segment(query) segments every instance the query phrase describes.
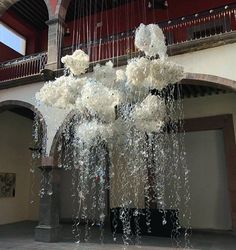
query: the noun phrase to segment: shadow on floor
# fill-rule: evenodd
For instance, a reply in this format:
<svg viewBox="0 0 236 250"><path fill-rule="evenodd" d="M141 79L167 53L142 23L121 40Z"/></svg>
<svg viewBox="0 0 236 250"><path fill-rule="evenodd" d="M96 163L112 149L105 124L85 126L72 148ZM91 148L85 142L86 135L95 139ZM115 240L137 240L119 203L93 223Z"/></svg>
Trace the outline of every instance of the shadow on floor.
<svg viewBox="0 0 236 250"><path fill-rule="evenodd" d="M86 243L82 240L80 244L75 244L75 239L72 233L72 224L63 224L62 239L60 243L43 243L34 241L34 229L37 223L33 222L22 222L7 225L0 225L0 249L33 250L43 250L47 249L54 250L91 250L110 249L108 250L117 249L124 249L123 243L121 235L116 235L116 242L113 241L113 236L109 229L105 229L103 240L101 244L101 234L98 228L94 228L91 232L88 243ZM201 249L206 250L236 250L236 236L231 232L210 232L194 231L190 239L192 247L195 250ZM129 243L131 244L127 249L133 250L131 249L156 250L160 249L167 250L177 248L176 242L169 238L151 237L142 237L140 246L135 245L135 238ZM84 231L81 228L81 238L83 238ZM183 244L179 249L184 249L184 239Z"/></svg>

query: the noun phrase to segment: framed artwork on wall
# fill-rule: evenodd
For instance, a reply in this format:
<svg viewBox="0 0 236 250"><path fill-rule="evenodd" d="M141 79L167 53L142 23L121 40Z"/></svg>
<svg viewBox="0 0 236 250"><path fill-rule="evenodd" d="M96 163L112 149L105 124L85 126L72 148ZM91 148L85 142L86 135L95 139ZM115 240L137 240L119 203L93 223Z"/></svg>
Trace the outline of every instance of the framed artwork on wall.
<svg viewBox="0 0 236 250"><path fill-rule="evenodd" d="M0 173L0 198L15 197L16 177L16 174L14 173Z"/></svg>

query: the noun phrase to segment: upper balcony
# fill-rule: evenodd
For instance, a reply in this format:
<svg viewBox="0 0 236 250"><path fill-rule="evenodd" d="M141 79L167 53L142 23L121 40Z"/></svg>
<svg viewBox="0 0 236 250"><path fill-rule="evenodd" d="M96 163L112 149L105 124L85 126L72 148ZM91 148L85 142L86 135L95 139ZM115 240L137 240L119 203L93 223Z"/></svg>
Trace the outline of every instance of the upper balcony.
<svg viewBox="0 0 236 250"><path fill-rule="evenodd" d="M47 52L48 34L48 25L45 23L49 18L47 7L44 0L37 0L36 2L29 0L11 1L16 3L9 6L6 4L10 1L3 0L3 4L0 9L0 77L1 87L6 82L13 80L19 79L38 74L47 62ZM6 8L5 11L2 11L2 6Z"/></svg>
<svg viewBox="0 0 236 250"><path fill-rule="evenodd" d="M187 53L191 51L217 46L227 43L231 43L236 41L236 4L228 4L228 5L203 11L189 15L162 21L158 20L157 16L153 16L153 21L159 24L163 31L166 37L166 42L168 46L169 55L183 53ZM111 29L105 34L100 31L100 35L98 32L103 21L97 22L97 31L93 30L93 36L89 35L88 31L89 27L85 27L86 21L88 17L84 16L75 22L68 19L65 25L65 35L61 47L61 56L72 53L79 48L85 51L89 54L91 62L96 62L110 59L114 60L116 64L122 65L137 52L134 46L134 37L135 29L130 26L126 27L125 31L120 32L120 29ZM34 54L0 63L0 82L2 86L14 81L19 81L19 79L32 79L32 76L39 76L42 69L44 69L47 63L47 51ZM73 12L68 15L72 16ZM92 14L89 18L93 18ZM146 22L151 21L146 19Z"/></svg>
<svg viewBox="0 0 236 250"><path fill-rule="evenodd" d="M232 4L221 7L204 11L191 15L173 19L166 21L157 22L162 29L166 37L166 42L169 51L169 55L184 53L199 49L216 46L222 44L221 41L224 43L236 41L236 36L234 31L236 30L236 4ZM109 34L109 36L93 40L93 39L87 42L83 42L69 46L63 48L62 55L71 54L77 47L87 52L90 56L90 60L94 62L106 59L112 59L116 57L132 56L132 54L137 52L134 43L135 28L127 31L113 34Z"/></svg>

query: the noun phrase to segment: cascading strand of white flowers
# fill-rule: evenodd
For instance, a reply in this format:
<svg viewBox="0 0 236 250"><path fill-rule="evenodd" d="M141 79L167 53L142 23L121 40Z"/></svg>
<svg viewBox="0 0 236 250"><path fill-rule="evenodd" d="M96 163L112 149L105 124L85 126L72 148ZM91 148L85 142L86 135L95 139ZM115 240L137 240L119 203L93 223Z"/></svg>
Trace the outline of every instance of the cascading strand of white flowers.
<svg viewBox="0 0 236 250"><path fill-rule="evenodd" d="M178 83L184 76L184 68L168 60L164 34L157 24L145 25L141 23L135 34L135 45L145 56L136 57L128 61L126 69L115 69L111 60L104 65L97 64L89 76L85 75L89 65L89 57L81 50L75 51L71 56L67 55L61 59L70 74L58 78L54 81L47 82L36 95L38 102L53 107L68 110L72 110L79 115L81 119L74 127L74 143L77 148L76 154L81 158L77 161L80 171L89 174L80 175L80 185L77 189L80 211L76 213L76 218L83 217L86 221L90 212L85 197L89 196L89 184L94 176L100 180L98 187L92 186L92 192L99 190L100 196L89 203L95 207L99 203L100 213L97 218L103 225L105 218L105 200L104 190L106 175L103 163L96 163L95 155L92 153L93 173L90 174L88 156L93 149L102 142L108 145L109 153L111 162L110 177L115 175L114 165L120 164L121 172L119 177L121 181L126 179L128 174L136 180L136 184L130 182L124 187L120 186L121 198L119 205L122 209L120 217L124 227L123 233L125 244L129 241L130 230L129 213L127 209L130 205L129 198L126 198L127 187L135 189L133 196L137 197L136 193L140 191L140 182L147 182L147 171L144 166L147 162L151 163L149 159L144 160L147 154L147 138L153 138L153 133L160 133L168 120L168 109L165 98L161 95L162 91L170 85ZM106 154L103 148L100 158L105 160ZM129 159L122 169L120 162L124 162L125 158ZM164 196L163 189L155 185L161 190L160 197ZM140 229L137 225L136 235L140 234ZM156 170L153 174L157 176L161 174ZM110 186L115 185L111 177ZM155 93L161 93L153 95L151 90L155 90ZM134 203L140 202L136 197ZM163 205L163 201L159 199L159 203ZM147 223L149 223L149 215L147 215ZM96 218L95 213L91 217ZM164 137L160 136L162 142Z"/></svg>

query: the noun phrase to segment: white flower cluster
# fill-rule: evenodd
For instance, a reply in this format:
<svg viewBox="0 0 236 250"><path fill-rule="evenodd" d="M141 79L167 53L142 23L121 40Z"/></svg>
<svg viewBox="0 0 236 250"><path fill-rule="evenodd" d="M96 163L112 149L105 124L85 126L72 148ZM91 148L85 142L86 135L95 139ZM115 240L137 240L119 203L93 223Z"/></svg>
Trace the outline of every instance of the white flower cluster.
<svg viewBox="0 0 236 250"><path fill-rule="evenodd" d="M99 137L106 141L110 139L112 137L113 133L112 127L111 124L104 124L100 123L95 120L91 120L93 121L86 121L76 127L75 132L76 137L86 144L91 146L91 145L95 144L98 139L99 141Z"/></svg>
<svg viewBox="0 0 236 250"><path fill-rule="evenodd" d="M161 90L170 84L174 84L178 82L183 79L184 75L183 67L176 64L167 60L162 61L161 59L149 60L146 58L140 57L142 58L135 58L130 60L127 66L126 71L127 78L129 82L139 88L153 88Z"/></svg>
<svg viewBox="0 0 236 250"><path fill-rule="evenodd" d="M102 83L95 81L90 80L83 87L81 91L81 97L77 98L76 105L78 109L85 108L90 111L91 114L96 115L104 121L107 122L111 122L115 120L115 106L116 106L121 102L122 98L122 97L119 91L112 89L110 89L105 86Z"/></svg>
<svg viewBox="0 0 236 250"><path fill-rule="evenodd" d="M78 76L86 72L86 70L89 66L89 57L84 51L80 50L76 50L72 55L67 55L61 58L61 62L64 64L66 68L70 70L70 71L73 75Z"/></svg>
<svg viewBox="0 0 236 250"><path fill-rule="evenodd" d="M68 76L63 76L59 78L58 78L54 81L50 81L45 84L44 85L36 95L36 100L45 104L49 106L52 106L63 109L73 109L77 98L80 92L82 87L86 81L88 79L86 78L76 78L70 75Z"/></svg>
<svg viewBox="0 0 236 250"><path fill-rule="evenodd" d="M147 132L159 132L162 127L163 127L165 118L166 116L166 108L164 100L157 96L152 95L148 95L141 103L136 105L131 114L131 117L137 129Z"/></svg>
<svg viewBox="0 0 236 250"><path fill-rule="evenodd" d="M102 66L99 64L97 64L94 68L94 76L96 80L109 88L112 88L116 79L116 71L113 67L113 63L110 61L103 66Z"/></svg>
<svg viewBox="0 0 236 250"><path fill-rule="evenodd" d="M147 84L150 88L154 88L160 90L160 91L164 88L170 84L174 84L177 83L182 80L184 76L184 72L183 67L176 64L167 60L162 61L159 59L155 60L150 61L150 68L149 75L147 79Z"/></svg>
<svg viewBox="0 0 236 250"><path fill-rule="evenodd" d="M142 58L134 58L130 60L126 68L126 70L127 80L134 85L138 86L142 85L146 78L148 77L149 73L150 63L151 61L144 57L140 57Z"/></svg>
<svg viewBox="0 0 236 250"><path fill-rule="evenodd" d="M135 38L135 46L139 49L144 52L146 56L150 57L154 57L158 55L162 61L163 60L167 57L166 51L167 53L167 47L165 43L165 37L163 33L163 32L158 25L154 24L144 25L145 24L140 24L140 25L136 31Z"/></svg>
<svg viewBox="0 0 236 250"><path fill-rule="evenodd" d="M126 73L128 81L132 84L139 88L153 88L161 90L170 84L174 84L178 82L183 79L184 75L183 67L176 64L167 60L167 47L165 44L165 38L163 33L159 26L155 24L143 25L145 24L140 24L139 28L136 30L135 39L135 43L136 47L143 51L148 58L135 58L129 61L126 69ZM150 60L150 57L154 57L158 54L159 59Z"/></svg>
<svg viewBox="0 0 236 250"><path fill-rule="evenodd" d="M125 131L133 126L142 131L149 132L158 132L162 128L165 121L166 113L166 109L164 100L157 96L153 96L149 94L150 89L156 89L160 91L168 85L173 84L180 81L184 77L183 68L167 60L165 40L162 30L157 25L151 24L146 26L142 23L136 31L135 41L135 45L144 52L147 57L134 58L129 61L125 70L115 70L111 61L102 66L98 64L94 67L94 72L90 78L85 77L81 79L80 75L84 73L89 66L89 57L81 50L77 50L70 56L63 57L62 61L72 74L58 78L55 81L46 83L36 96L37 99L47 105L65 109L75 109L81 113L89 113L93 118L91 122L85 121L77 127L77 136L83 141L88 144L94 143L94 139L100 137L107 139L113 135L117 136L119 131L121 138L124 138ZM120 117L117 121L115 110L121 103L132 104L133 108L131 112L126 114L126 118L122 122ZM157 56L158 55L160 59L152 59Z"/></svg>
<svg viewBox="0 0 236 250"><path fill-rule="evenodd" d="M127 77L125 71L123 70L117 70L116 73L116 81L117 83L122 82L126 82L127 81Z"/></svg>

